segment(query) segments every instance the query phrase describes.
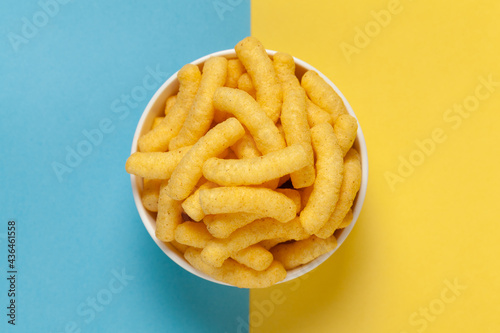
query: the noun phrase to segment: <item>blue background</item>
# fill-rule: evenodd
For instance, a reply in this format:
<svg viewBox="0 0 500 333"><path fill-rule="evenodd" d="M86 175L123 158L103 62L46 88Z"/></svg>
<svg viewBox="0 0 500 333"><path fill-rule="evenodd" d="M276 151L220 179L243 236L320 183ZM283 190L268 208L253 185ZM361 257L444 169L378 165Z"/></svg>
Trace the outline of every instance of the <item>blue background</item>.
<svg viewBox="0 0 500 333"><path fill-rule="evenodd" d="M248 318L248 291L216 285L191 275L172 262L153 242L143 226L133 202L129 176L124 169L136 124L147 102L165 79L186 63L212 52L230 48L250 33L250 1L233 1L220 16L213 5L228 1L75 1L59 5L58 13L44 21L43 15L36 18L42 27L15 50L9 39L9 32L22 36L23 17L31 21L41 9L37 1L3 0L0 4L0 164L0 278L0 331L33 332L115 332L236 332L242 320ZM17 265L18 269L17 325L13 328L6 324L7 284L6 278L7 248L5 235L8 219L16 219L18 223ZM112 132L103 134L102 142L92 146L92 151L58 180L52 163L66 164L67 148L74 149L86 139L82 132L96 129L104 118L110 120ZM109 295L109 283L122 271L132 278L112 299L91 317L86 301L90 298ZM141 89L149 68L153 70L158 67L163 76L152 89ZM137 99L128 106L118 100L134 91ZM111 105L114 101L121 106L119 114Z"/></svg>

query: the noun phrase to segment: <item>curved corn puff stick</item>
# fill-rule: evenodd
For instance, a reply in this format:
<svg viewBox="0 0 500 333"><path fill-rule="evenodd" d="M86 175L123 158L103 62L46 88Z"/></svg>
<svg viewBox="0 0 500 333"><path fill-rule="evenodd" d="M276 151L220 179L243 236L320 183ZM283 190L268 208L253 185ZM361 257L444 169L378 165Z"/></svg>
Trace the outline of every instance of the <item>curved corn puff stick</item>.
<svg viewBox="0 0 500 333"><path fill-rule="evenodd" d="M143 152L148 152L167 151L169 146L170 140L178 134L191 108L201 80L201 74L198 67L192 64L188 64L180 69L177 76L180 85L175 104L171 108L163 120L158 126L141 137L138 142L139 150Z"/></svg>
<svg viewBox="0 0 500 333"><path fill-rule="evenodd" d="M326 111L325 111L315 104L308 98L306 98L306 108L309 126L311 128L318 124L323 123L328 123L333 126L333 118L331 114Z"/></svg>
<svg viewBox="0 0 500 333"><path fill-rule="evenodd" d="M204 248L213 238L211 234L207 231L206 227L203 223L189 222L185 222L180 224L175 231L175 241L180 244L198 248ZM261 271L267 268L273 260L273 257L269 251L258 245L252 245L236 253L231 257L239 263L256 270Z"/></svg>
<svg viewBox="0 0 500 333"><path fill-rule="evenodd" d="M337 229L343 229L350 225L353 219L353 213L352 209L349 209L349 210L344 218L342 222L338 227Z"/></svg>
<svg viewBox="0 0 500 333"><path fill-rule="evenodd" d="M361 166L359 153L354 149L350 149L344 159L344 173L341 190L340 191L340 196L335 208L328 221L319 231L314 234L321 238L326 238L330 237L343 221L347 213L351 207L361 184Z"/></svg>
<svg viewBox="0 0 500 333"><path fill-rule="evenodd" d="M164 242L169 242L174 240L174 235L176 227L182 222L182 209L180 201L174 200L168 195L166 191L167 185L167 181L163 181L160 187L160 191L158 203L158 212L156 220L156 229L155 233L157 238Z"/></svg>
<svg viewBox="0 0 500 333"><path fill-rule="evenodd" d="M285 148L286 144L277 127L259 106L257 102L251 98L251 96L240 90L223 87L216 90L214 97L214 106L218 109L233 114L248 130L251 134L260 152L265 155L270 152Z"/></svg>
<svg viewBox="0 0 500 333"><path fill-rule="evenodd" d="M158 127L161 122L163 121L164 117L155 117L153 121L153 123L151 129L152 130L157 127Z"/></svg>
<svg viewBox="0 0 500 333"><path fill-rule="evenodd" d="M258 219L266 217L261 214L247 213L227 213L225 214L207 215L203 220L209 232L216 238L227 238L236 230ZM296 212L299 213L301 208L300 195L298 191L291 189L276 189L276 192L284 194L288 197L293 200L296 206Z"/></svg>
<svg viewBox="0 0 500 333"><path fill-rule="evenodd" d="M298 218L294 219L287 223L282 223L270 218L265 218L253 222L235 231L227 239L213 239L206 245L202 252L202 257L203 261L215 267L220 267L224 261L235 253L243 249L267 239L281 238L286 237L291 239L307 237L306 233L302 227Z"/></svg>
<svg viewBox="0 0 500 333"><path fill-rule="evenodd" d="M217 188L200 190L200 203L205 214L217 214L241 212L260 214L267 217L271 217L283 223L292 220L296 215L296 206L292 199L289 198L285 195L266 188L244 187L219 187Z"/></svg>
<svg viewBox="0 0 500 333"><path fill-rule="evenodd" d="M230 257L239 263L244 265L257 271L262 271L266 269L270 266L273 261L273 256L268 250L257 244L255 244L239 251Z"/></svg>
<svg viewBox="0 0 500 333"><path fill-rule="evenodd" d="M310 262L320 256L332 250L337 246L337 242L334 236L324 239L319 238L313 235L309 238L291 243L280 244L272 248L271 251L275 259L282 263L286 270L290 270L299 266Z"/></svg>
<svg viewBox="0 0 500 333"><path fill-rule="evenodd" d="M267 181L275 179L300 169L312 162L309 159L303 145L296 144L285 148L275 151L259 157L244 159L235 159L227 160L225 159L211 158L206 161L203 166L203 174L206 179L221 185L231 186L244 185L261 184Z"/></svg>
<svg viewBox="0 0 500 333"><path fill-rule="evenodd" d="M201 221L205 216L201 207L199 198L199 194L200 190L213 188L219 186L211 181L207 181L199 187L196 191L187 198L186 198L182 204L182 207L187 215L195 221Z"/></svg>
<svg viewBox="0 0 500 333"><path fill-rule="evenodd" d="M243 127L237 119L233 118L229 119L217 125L206 133L203 137L198 140L182 159L174 170L169 181L167 188L167 193L173 198L177 200L183 200L188 197L202 176L202 167L204 162L211 157L217 156L243 136L245 132Z"/></svg>
<svg viewBox="0 0 500 333"><path fill-rule="evenodd" d="M309 186L313 184L315 179L314 156L311 141L311 136L310 129L307 118L306 105L306 94L295 75L295 63L293 57L288 54L279 52L274 55L273 59L275 68L283 88L283 102L281 114L281 122L285 135L287 145L302 144L306 152L310 163L298 171L291 173L291 180L294 188L301 188Z"/></svg>
<svg viewBox="0 0 500 333"><path fill-rule="evenodd" d="M265 49L259 40L254 37L247 37L238 43L235 47L236 54L245 67L252 80L254 86L256 90L256 100L267 115L275 122L279 119L282 101L282 89L271 60L267 54Z"/></svg>
<svg viewBox="0 0 500 333"><path fill-rule="evenodd" d="M212 101L213 95L216 89L223 86L225 82L227 73L227 59L223 57L212 57L205 62L199 88L197 92L192 105L182 127L176 136L170 141L169 148L171 150L181 147L195 144L209 129L214 117L214 109Z"/></svg>
<svg viewBox="0 0 500 333"><path fill-rule="evenodd" d="M349 114L345 114L338 117L334 125L333 129L338 141L339 145L343 152L344 157L352 146L356 137L358 125L357 120Z"/></svg>
<svg viewBox="0 0 500 333"><path fill-rule="evenodd" d="M260 214L252 213L226 213L224 214L208 215L204 217L203 221L206 225L207 229L214 237L219 238L227 238L236 230L256 220L265 217Z"/></svg>
<svg viewBox="0 0 500 333"><path fill-rule="evenodd" d="M338 199L343 176L343 156L332 128L329 124L324 123L316 126L311 130L313 147L316 154L316 163L317 175L313 190L307 203L300 215L300 219L305 230L310 234L315 233L323 227L327 222L334 209Z"/></svg>
<svg viewBox="0 0 500 333"><path fill-rule="evenodd" d="M268 250L281 243L289 242L293 240L298 241L306 239L310 237L310 235L304 232L300 235L296 235L292 238L286 237L277 238L266 240L261 241L259 244Z"/></svg>
<svg viewBox="0 0 500 333"><path fill-rule="evenodd" d="M145 208L149 211L154 212L158 212L158 203L160 187L162 180L154 179L143 179L143 190L141 194L141 200Z"/></svg>
<svg viewBox="0 0 500 333"><path fill-rule="evenodd" d="M241 75L238 81L238 83L237 88L246 92L254 99L256 99L256 91L250 76L248 73L244 73L246 74Z"/></svg>
<svg viewBox="0 0 500 333"><path fill-rule="evenodd" d="M214 237L207 231L206 226L202 223L188 221L178 225L175 231L175 241L181 244L197 248L204 248Z"/></svg>
<svg viewBox="0 0 500 333"><path fill-rule="evenodd" d="M348 113L342 100L330 85L314 71L310 70L305 73L302 78L301 83L302 86L311 100L313 102L324 110L329 112L333 117L334 123L340 115Z"/></svg>
<svg viewBox="0 0 500 333"><path fill-rule="evenodd" d="M168 113L175 104L177 99L177 95L173 95L169 97L168 97L166 101L165 110L165 115L169 114Z"/></svg>
<svg viewBox="0 0 500 333"><path fill-rule="evenodd" d="M128 158L125 167L127 172L144 178L155 179L169 179L175 168L186 153L190 150L191 146L187 146L176 150L168 152L135 152Z"/></svg>
<svg viewBox="0 0 500 333"><path fill-rule="evenodd" d="M241 76L243 74L247 71L239 59L229 59L227 65L227 76L225 84L226 87L233 88L237 88L238 86L238 80Z"/></svg>
<svg viewBox="0 0 500 333"><path fill-rule="evenodd" d="M295 62L292 56L286 53L281 52L277 52L273 57L273 65L283 89L293 88L300 87L299 81L295 74Z"/></svg>
<svg viewBox="0 0 500 333"><path fill-rule="evenodd" d="M226 260L220 268L216 268L206 264L201 258L200 250L193 248L189 248L185 253L186 260L196 269L206 274L219 281L242 288L266 288L286 278L286 271L278 261L273 261L270 266L266 270L259 272L244 266L231 259Z"/></svg>

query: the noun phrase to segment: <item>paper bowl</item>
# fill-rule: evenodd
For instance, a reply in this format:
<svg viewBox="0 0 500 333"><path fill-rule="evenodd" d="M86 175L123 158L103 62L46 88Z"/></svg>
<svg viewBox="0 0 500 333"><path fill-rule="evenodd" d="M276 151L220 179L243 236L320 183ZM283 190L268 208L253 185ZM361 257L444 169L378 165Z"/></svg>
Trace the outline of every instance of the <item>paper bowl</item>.
<svg viewBox="0 0 500 333"><path fill-rule="evenodd" d="M335 231L335 235L337 239L337 247L333 250L317 258L311 262L287 272L287 276L281 283L289 281L305 274L317 267L331 256L343 243L353 228L360 214L366 193L368 177L368 161L366 145L361 126L358 126L357 137L354 143L354 147L359 151L361 158L362 175L361 186L353 205L353 219L351 224L344 229ZM131 175L131 182L134 199L141 219L148 232L154 241L168 257L184 269L193 274L199 277L209 281L224 285L230 285L216 280L192 267L176 249L172 245L164 243L156 238L155 233L155 223L156 213L149 212L143 205L141 199L141 195L143 188L143 182L141 177ZM133 139L131 153L138 151L138 139L143 135L151 128L154 118L163 114L166 99L177 92L179 85L176 72L159 88L147 105L138 123ZM314 70L333 88L342 99L350 115L356 117L350 105L338 88L324 75L319 71L307 63L294 57L296 66L296 73L299 78L308 70ZM201 68L206 60L211 57L218 56L222 56L228 59L232 59L237 57L234 49L231 49L209 54L190 63L197 65ZM267 50L267 53L272 56L276 51Z"/></svg>

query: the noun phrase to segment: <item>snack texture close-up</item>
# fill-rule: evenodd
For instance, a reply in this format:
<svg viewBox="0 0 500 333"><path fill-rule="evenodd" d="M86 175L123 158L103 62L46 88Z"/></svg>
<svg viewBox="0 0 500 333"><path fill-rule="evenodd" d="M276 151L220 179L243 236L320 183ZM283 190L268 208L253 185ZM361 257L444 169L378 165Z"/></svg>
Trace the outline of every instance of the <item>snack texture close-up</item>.
<svg viewBox="0 0 500 333"><path fill-rule="evenodd" d="M285 53L266 50L256 37L247 37L238 43L233 50L222 51L202 58L183 67L160 88L148 105L137 127L131 154L125 166L131 177L135 201L140 215L149 233L164 252L179 265L194 274L211 281L242 288L263 288L295 278L315 268L329 257L345 240L360 213L366 191L368 162L364 138L353 111L338 89L324 76L308 64Z"/></svg>

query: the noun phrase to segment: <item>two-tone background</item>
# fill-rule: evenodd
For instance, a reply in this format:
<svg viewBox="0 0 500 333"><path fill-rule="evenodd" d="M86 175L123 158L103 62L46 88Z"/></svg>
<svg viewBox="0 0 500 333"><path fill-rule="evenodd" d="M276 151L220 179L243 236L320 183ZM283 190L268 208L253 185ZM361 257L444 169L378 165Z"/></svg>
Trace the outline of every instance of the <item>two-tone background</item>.
<svg viewBox="0 0 500 333"><path fill-rule="evenodd" d="M0 5L0 332L379 332L387 333L478 332L500 332L500 219L499 132L500 122L499 1L366 0L361 2L260 0L149 1L3 0ZM230 48L250 33L260 39L267 48L291 53L322 71L341 89L356 113L367 140L370 165L369 185L364 207L355 229L340 249L319 268L300 279L263 290L241 290L209 283L178 268L151 240L141 222L133 201L129 177L124 170L135 127L145 106L158 87L183 64L215 51ZM8 221L16 221L16 326L8 324L9 302Z"/></svg>

